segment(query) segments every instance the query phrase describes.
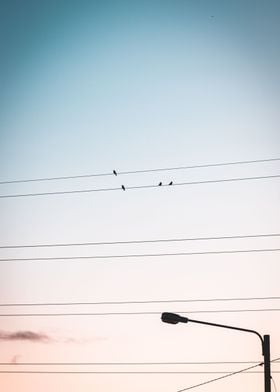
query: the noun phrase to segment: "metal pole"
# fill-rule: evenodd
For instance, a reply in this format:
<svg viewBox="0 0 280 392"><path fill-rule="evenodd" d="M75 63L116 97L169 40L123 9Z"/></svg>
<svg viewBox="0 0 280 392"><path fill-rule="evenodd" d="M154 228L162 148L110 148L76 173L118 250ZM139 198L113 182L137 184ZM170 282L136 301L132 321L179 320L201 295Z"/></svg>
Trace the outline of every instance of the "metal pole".
<svg viewBox="0 0 280 392"><path fill-rule="evenodd" d="M270 335L264 335L263 338L263 345L264 365L264 380L265 392L271 392L271 378L270 359Z"/></svg>

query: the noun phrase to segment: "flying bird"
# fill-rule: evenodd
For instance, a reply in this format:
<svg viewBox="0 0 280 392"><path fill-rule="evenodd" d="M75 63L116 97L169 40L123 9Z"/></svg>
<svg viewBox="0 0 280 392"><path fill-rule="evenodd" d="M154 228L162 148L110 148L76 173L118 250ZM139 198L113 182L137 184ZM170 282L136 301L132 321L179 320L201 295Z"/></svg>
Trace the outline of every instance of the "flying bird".
<svg viewBox="0 0 280 392"><path fill-rule="evenodd" d="M117 174L116 170L113 170L113 173L116 177L117 175Z"/></svg>
<svg viewBox="0 0 280 392"><path fill-rule="evenodd" d="M172 180L169 184L169 185L173 185L173 181Z"/></svg>
<svg viewBox="0 0 280 392"><path fill-rule="evenodd" d="M159 182L158 186L162 186L162 182Z"/></svg>
<svg viewBox="0 0 280 392"><path fill-rule="evenodd" d="M126 190L124 185L121 186L124 191Z"/></svg>

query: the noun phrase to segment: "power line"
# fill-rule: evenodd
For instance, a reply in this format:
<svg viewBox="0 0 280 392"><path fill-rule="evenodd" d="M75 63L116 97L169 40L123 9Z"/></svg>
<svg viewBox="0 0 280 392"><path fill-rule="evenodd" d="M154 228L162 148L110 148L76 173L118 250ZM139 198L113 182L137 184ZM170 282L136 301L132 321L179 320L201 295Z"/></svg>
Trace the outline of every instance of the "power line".
<svg viewBox="0 0 280 392"><path fill-rule="evenodd" d="M167 374L224 374L228 375L228 371L67 371L39 370L0 370L0 374L7 374L11 373L12 374L124 374ZM245 374L262 374L262 371L252 371ZM280 373L280 371L273 371L270 373L275 374ZM241 373L241 371L231 373L231 375ZM258 366L260 365L255 365Z"/></svg>
<svg viewBox="0 0 280 392"><path fill-rule="evenodd" d="M164 184L160 187L157 185L150 185L130 186L126 186L124 190L123 187L107 188L84 189L64 191L43 192L39 193L12 194L4 195L0 195L0 198L10 198L27 197L48 196L55 195L78 194L98 192L113 191L133 190L146 189L158 188L179 186L183 186L204 184L221 183L243 181L258 180L279 178L280 174L275 175L271 175L250 177L245 177L229 178L213 180L207 180L195 181L179 183L173 183L172 185Z"/></svg>
<svg viewBox="0 0 280 392"><path fill-rule="evenodd" d="M15 374L116 374L156 374L212 374L227 374L228 376L228 371L68 371L36 370L17 370L19 371L13 370L0 370L0 374L10 374L8 373ZM262 371L250 371L245 374L262 374ZM276 374L280 373L279 371L272 371L271 374ZM239 373L235 372L230 375Z"/></svg>
<svg viewBox="0 0 280 392"><path fill-rule="evenodd" d="M138 366L173 365L209 365L232 364L259 364L259 361L208 361L204 362L24 362L10 363L4 362L0 363L0 366Z"/></svg>
<svg viewBox="0 0 280 392"><path fill-rule="evenodd" d="M175 238L156 239L150 240L138 240L116 241L90 242L62 243L31 244L19 245L6 245L0 246L0 249L9 249L28 248L61 247L84 246L116 245L134 244L157 243L181 242L192 241L201 241L224 240L239 239L256 238L260 238L279 237L280 233L268 233L266 234L259 234L239 235L223 236L201 237Z"/></svg>
<svg viewBox="0 0 280 392"><path fill-rule="evenodd" d="M211 364L230 363L256 363L256 365L251 366L245 369L230 373L230 375L228 371L91 371L70 371L62 370L64 371L42 370L1 370L0 373L8 373L31 374L226 374L226 375L213 380L208 381L188 388L183 389L177 392L180 392L212 382L216 381L223 378L228 377L232 375L242 373L246 371L248 375L249 374L262 374L262 371L247 371L262 365L264 363L254 362L210 362ZM105 365L119 365L120 363L54 363L19 363L21 364L2 363L1 365L8 365L12 367L22 365L37 365L41 366L46 365L90 365L94 364ZM164 363L138 363L139 364L149 365L154 364L162 364ZM137 363L122 363L120 364L129 365L137 365ZM276 374L280 373L280 371L272 371L271 374ZM168 362L163 364L177 364L179 363ZM279 358L271 361L271 363L275 362L279 360ZM209 364L209 362L199 362L199 365L203 363ZM198 362L194 362L192 363L186 363L189 364L197 364Z"/></svg>
<svg viewBox="0 0 280 392"><path fill-rule="evenodd" d="M157 315L161 315L162 312L156 311L142 311L140 312L93 312L71 313L12 313L0 314L0 317L45 317L66 316L128 316ZM209 313L207 314L216 313L234 313L257 312L273 312L280 311L280 308L259 308L257 309L234 309L212 310L208 310L186 311L177 311L178 313L187 314L196 314Z"/></svg>
<svg viewBox="0 0 280 392"><path fill-rule="evenodd" d="M197 384L189 387L178 390L176 391L178 392L182 392L199 387L216 381L232 376L238 374L245 372L256 367L261 366L264 364L262 363L257 364L259 365L255 365L248 368L242 369L242 370L230 373L224 376L209 380L202 383ZM277 358L273 360L272 359L271 363L278 361L280 358Z"/></svg>
<svg viewBox="0 0 280 392"><path fill-rule="evenodd" d="M8 262L23 261L21 262L30 261L51 261L58 260L62 261L71 260L82 260L99 259L134 258L161 257L172 256L183 256L206 255L227 254L250 253L277 252L280 251L280 248L263 248L259 249L255 249L233 250L209 251L193 252L181 252L169 253L135 254L130 254L108 255L80 256L72 256L50 257L43 257L21 258L8 258L0 259L0 262Z"/></svg>
<svg viewBox="0 0 280 392"><path fill-rule="evenodd" d="M259 364L239 370L239 371L232 372L220 377L203 382L189 387L178 390L176 391L178 392L182 392L199 387L225 378L230 377L234 375L243 373L247 371L262 365L261 364L260 362Z"/></svg>
<svg viewBox="0 0 280 392"><path fill-rule="evenodd" d="M115 173L118 175L122 175L137 174L154 172L169 171L173 171L191 169L213 167L226 166L247 164L262 163L279 161L280 158L271 158L267 159L252 160L238 161L207 164L190 165L186 166L171 167L150 169L139 170L125 171L119 171ZM29 182L38 182L58 180L62 180L77 179L95 177L113 176L115 175L113 171L109 172L77 175L68 176L48 177L28 179L17 180L13 180L1 181L0 184L24 183Z"/></svg>
<svg viewBox="0 0 280 392"><path fill-rule="evenodd" d="M272 382L274 387L275 392L277 392L277 387L273 377L271 377Z"/></svg>
<svg viewBox="0 0 280 392"><path fill-rule="evenodd" d="M55 302L33 303L11 303L1 304L0 302L0 307L10 307L17 306L15 307L26 306L64 306L87 305L115 305L138 304L149 304L172 303L184 303L207 302L213 302L236 301L241 301L264 300L279 300L280 296L271 296L269 297L256 297L222 298L188 299L177 299L155 300L129 301L111 301L89 302Z"/></svg>

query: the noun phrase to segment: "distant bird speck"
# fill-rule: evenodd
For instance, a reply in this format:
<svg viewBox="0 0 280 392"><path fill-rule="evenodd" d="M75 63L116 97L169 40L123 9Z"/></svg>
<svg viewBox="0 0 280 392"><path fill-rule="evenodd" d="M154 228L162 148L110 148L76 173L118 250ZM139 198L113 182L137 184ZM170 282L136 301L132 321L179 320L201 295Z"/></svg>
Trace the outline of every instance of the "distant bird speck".
<svg viewBox="0 0 280 392"><path fill-rule="evenodd" d="M169 184L169 185L173 185L173 181L172 180Z"/></svg>
<svg viewBox="0 0 280 392"><path fill-rule="evenodd" d="M126 190L124 185L121 186L124 191Z"/></svg>
<svg viewBox="0 0 280 392"><path fill-rule="evenodd" d="M114 170L113 169L113 173L116 177L117 176L117 172Z"/></svg>
<svg viewBox="0 0 280 392"><path fill-rule="evenodd" d="M159 182L158 186L162 186L162 182Z"/></svg>

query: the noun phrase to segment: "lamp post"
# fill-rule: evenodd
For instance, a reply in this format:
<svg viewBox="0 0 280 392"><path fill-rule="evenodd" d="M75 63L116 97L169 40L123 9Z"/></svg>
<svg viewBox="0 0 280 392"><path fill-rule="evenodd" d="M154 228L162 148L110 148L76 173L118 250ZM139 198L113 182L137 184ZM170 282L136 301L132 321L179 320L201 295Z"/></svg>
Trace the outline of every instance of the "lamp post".
<svg viewBox="0 0 280 392"><path fill-rule="evenodd" d="M220 324L202 321L190 319L173 313L164 312L161 316L161 321L171 324L176 324L180 322L185 323L191 322L194 323L223 328L235 330L252 333L256 335L260 338L262 346L262 354L264 357L264 392L271 392L271 381L270 358L270 336L268 335L261 336L258 332L254 330L235 327L227 325Z"/></svg>

